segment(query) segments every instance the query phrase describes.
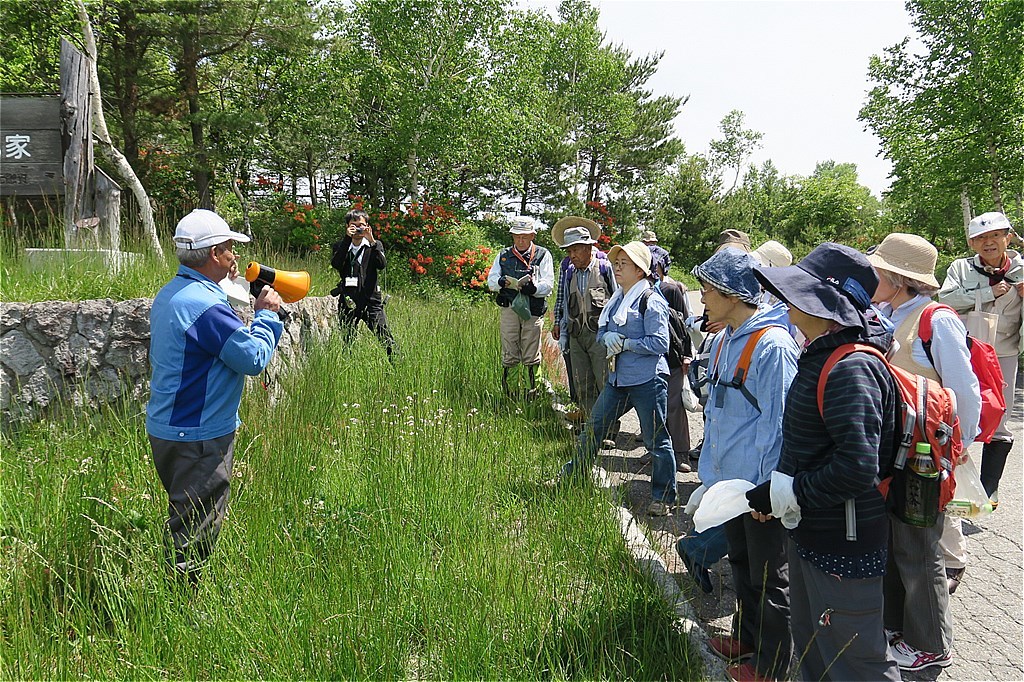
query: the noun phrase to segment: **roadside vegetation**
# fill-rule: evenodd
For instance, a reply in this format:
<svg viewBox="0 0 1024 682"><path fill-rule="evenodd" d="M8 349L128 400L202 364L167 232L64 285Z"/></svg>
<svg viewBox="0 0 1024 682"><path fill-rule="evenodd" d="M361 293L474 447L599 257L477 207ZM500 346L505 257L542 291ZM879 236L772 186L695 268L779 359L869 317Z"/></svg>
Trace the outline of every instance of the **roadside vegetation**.
<svg viewBox="0 0 1024 682"><path fill-rule="evenodd" d="M499 397L499 355L493 310L477 306L457 311L441 304L397 302L389 311L404 351L392 370L372 336L364 332L349 349L333 342L312 351L303 367L277 383L277 401L252 380L243 404L230 512L206 578L194 592L169 579L162 558L162 528L167 503L150 461L144 426L144 405L126 404L92 412L77 412L3 436L0 509L0 678L204 678L694 679L702 670L668 609L630 560L603 494L590 488L551 491L540 483L554 474L571 449L571 439L544 401L514 403Z"/></svg>

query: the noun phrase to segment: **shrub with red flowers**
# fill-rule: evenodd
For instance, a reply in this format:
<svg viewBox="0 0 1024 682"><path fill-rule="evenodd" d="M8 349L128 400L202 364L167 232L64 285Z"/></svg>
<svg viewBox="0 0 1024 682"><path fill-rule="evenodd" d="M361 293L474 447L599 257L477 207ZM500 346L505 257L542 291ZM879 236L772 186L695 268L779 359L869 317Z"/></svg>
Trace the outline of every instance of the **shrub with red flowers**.
<svg viewBox="0 0 1024 682"><path fill-rule="evenodd" d="M266 199L261 210L253 213L251 220L254 233L268 240L273 247L289 251L302 252L315 252L320 250L324 241L321 221L312 205L308 203L297 203L281 192L273 192Z"/></svg>
<svg viewBox="0 0 1024 682"><path fill-rule="evenodd" d="M467 289L483 292L487 290L487 279L493 260L493 250L485 246L479 246L475 248L469 248L457 255L447 255L443 257L446 263L443 280Z"/></svg>
<svg viewBox="0 0 1024 682"><path fill-rule="evenodd" d="M194 188L186 160L181 154L161 147L151 147L141 146L138 153L141 166L141 176L148 194L161 220L169 216L185 214L195 203L193 196Z"/></svg>
<svg viewBox="0 0 1024 682"><path fill-rule="evenodd" d="M421 253L417 253L415 257L408 259L412 273L415 275L426 275L434 261L433 257L425 256Z"/></svg>
<svg viewBox="0 0 1024 682"><path fill-rule="evenodd" d="M608 251L611 247L617 243L618 233L614 226L615 222L615 218L610 212L605 204L599 201L588 201L586 205L588 217L594 220L601 228L601 235L597 237L598 247L604 251Z"/></svg>
<svg viewBox="0 0 1024 682"><path fill-rule="evenodd" d="M410 204L400 210L382 211L367 211L374 235L383 243L386 252L410 258L417 254L434 250L437 238L449 234L457 228L459 223L458 218L446 204L424 201ZM351 196L353 209L366 210L363 198L359 196Z"/></svg>

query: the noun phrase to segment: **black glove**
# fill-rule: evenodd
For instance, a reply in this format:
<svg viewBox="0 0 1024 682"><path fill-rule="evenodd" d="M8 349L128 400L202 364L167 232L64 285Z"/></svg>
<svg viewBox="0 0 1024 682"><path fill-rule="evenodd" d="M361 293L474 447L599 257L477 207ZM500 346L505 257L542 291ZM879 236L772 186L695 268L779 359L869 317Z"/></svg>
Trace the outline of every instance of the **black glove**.
<svg viewBox="0 0 1024 682"><path fill-rule="evenodd" d="M506 288L507 284L507 279L505 276L501 276L500 278L499 276L498 283L500 288Z"/></svg>
<svg viewBox="0 0 1024 682"><path fill-rule="evenodd" d="M520 289L522 293L528 296L533 296L537 293L537 288L535 284L531 281L521 286Z"/></svg>
<svg viewBox="0 0 1024 682"><path fill-rule="evenodd" d="M746 492L745 494L750 506L753 510L765 515L772 515L772 510L770 492L770 487L771 483L770 480Z"/></svg>

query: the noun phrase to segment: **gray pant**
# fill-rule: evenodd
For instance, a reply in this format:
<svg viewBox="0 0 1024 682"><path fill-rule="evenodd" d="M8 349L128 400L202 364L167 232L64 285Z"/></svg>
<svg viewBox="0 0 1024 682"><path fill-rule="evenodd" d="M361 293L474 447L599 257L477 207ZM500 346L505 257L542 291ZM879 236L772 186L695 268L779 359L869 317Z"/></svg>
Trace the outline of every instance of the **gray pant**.
<svg viewBox="0 0 1024 682"><path fill-rule="evenodd" d="M666 420L666 424L670 434L677 465L688 462L690 446L688 419L688 415L682 403L682 395L683 383L687 380L685 371L683 367L671 368L668 386L668 400Z"/></svg>
<svg viewBox="0 0 1024 682"><path fill-rule="evenodd" d="M748 512L725 523L724 528L728 546L728 555L738 606L732 622L732 636L756 650L752 663L761 675L780 679L785 678L792 659L792 642L790 629L789 576L786 552L787 534L778 518L765 523L754 520Z"/></svg>
<svg viewBox="0 0 1024 682"><path fill-rule="evenodd" d="M597 338L596 332L584 329L578 334L569 336L569 352L571 363L572 380L574 384L578 403L588 417L600 393L606 382L608 365L606 347Z"/></svg>
<svg viewBox="0 0 1024 682"><path fill-rule="evenodd" d="M167 531L173 547L173 556L170 561L175 569L194 580L215 546L228 505L233 459L234 432L224 436L206 441L188 442L169 441L149 436L156 469L169 500Z"/></svg>
<svg viewBox="0 0 1024 682"><path fill-rule="evenodd" d="M798 555L795 542L789 541L789 554L791 613L793 638L799 665L797 680L886 680L897 681L901 679L898 667L890 652L883 630L883 598L881 577L864 579L839 578L825 573Z"/></svg>
<svg viewBox="0 0 1024 682"><path fill-rule="evenodd" d="M884 619L886 628L903 632L904 640L916 649L932 653L943 653L951 648L953 640L952 622L945 566L939 543L944 529L944 514L940 514L936 524L928 529L908 525L890 515L890 545L887 571L884 581L884 596L885 600Z"/></svg>

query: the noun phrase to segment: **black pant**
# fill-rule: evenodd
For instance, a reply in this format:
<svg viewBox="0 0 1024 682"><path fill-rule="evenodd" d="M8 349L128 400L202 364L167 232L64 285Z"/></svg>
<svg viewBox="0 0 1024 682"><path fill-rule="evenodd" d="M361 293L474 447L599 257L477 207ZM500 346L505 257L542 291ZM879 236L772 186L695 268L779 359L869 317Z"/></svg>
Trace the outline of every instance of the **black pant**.
<svg viewBox="0 0 1024 682"><path fill-rule="evenodd" d="M732 634L756 651L752 663L760 674L785 679L792 655L792 644L790 627L789 576L786 548L786 531L777 518L763 524L753 519L748 512L724 524L733 580L738 602L738 610L733 619Z"/></svg>
<svg viewBox="0 0 1024 682"><path fill-rule="evenodd" d="M390 357L397 351L397 345L389 329L383 303L371 301L364 306L345 307L344 299L339 299L339 320L346 343L350 342L356 333L358 324L360 320L364 321L369 329L376 334Z"/></svg>
<svg viewBox="0 0 1024 682"><path fill-rule="evenodd" d="M233 461L234 432L224 436L204 441L190 442L169 441L149 436L155 466L169 501L166 529L172 544L172 555L169 560L177 571L191 579L196 579L214 548L227 510Z"/></svg>

